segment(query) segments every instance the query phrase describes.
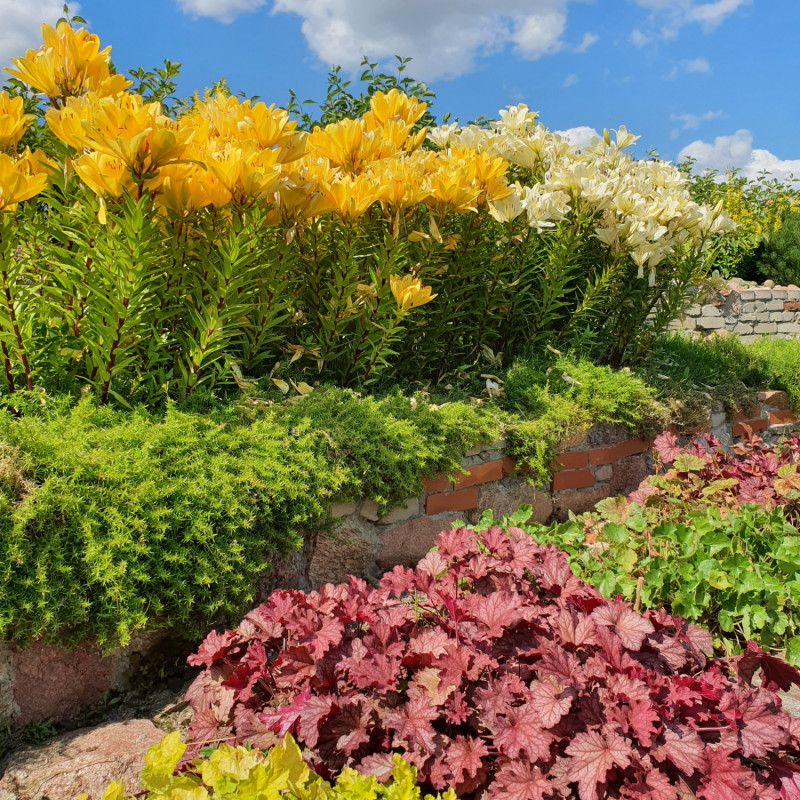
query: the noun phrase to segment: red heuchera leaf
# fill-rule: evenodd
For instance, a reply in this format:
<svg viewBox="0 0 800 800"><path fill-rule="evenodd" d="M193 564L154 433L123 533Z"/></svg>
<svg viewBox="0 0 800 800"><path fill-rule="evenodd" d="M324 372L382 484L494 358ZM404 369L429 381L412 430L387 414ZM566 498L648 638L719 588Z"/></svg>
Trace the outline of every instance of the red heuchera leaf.
<svg viewBox="0 0 800 800"><path fill-rule="evenodd" d="M467 776L475 777L482 765L482 759L490 754L485 743L480 738L462 736L458 735L449 746L444 756L445 763L453 775L453 779L456 784L462 784Z"/></svg>
<svg viewBox="0 0 800 800"><path fill-rule="evenodd" d="M670 464L674 461L676 457L682 454L684 450L678 443L678 439L676 435L670 431L665 431L653 440L653 445L657 452L663 464Z"/></svg>
<svg viewBox="0 0 800 800"><path fill-rule="evenodd" d="M417 768L426 792L454 785L463 800L595 800L613 798L632 800L736 800L747 798L797 800L800 722L787 719L773 690L799 680L800 673L751 646L738 662L708 658L708 634L661 610L638 615L627 602L609 601L570 572L565 554L552 547L540 547L523 530L494 528L484 532L463 528L442 533L437 550L414 570L397 567L374 588L356 579L315 592L278 591L248 615L237 631L210 635L192 661L205 666L186 696L196 713L188 752L195 755L202 741L221 738L265 747L286 731L293 732L315 767L331 779L348 766L387 779L395 751ZM748 467L732 461L729 467L754 476L773 470L775 458L752 441ZM762 689L749 685L757 668L763 669Z"/></svg>
<svg viewBox="0 0 800 800"><path fill-rule="evenodd" d="M545 800L552 796L553 785L537 766L519 761L507 762L498 772L496 779L489 791L489 800Z"/></svg>
<svg viewBox="0 0 800 800"><path fill-rule="evenodd" d="M535 710L530 706L509 709L505 717L498 718L497 729L494 738L494 743L498 750L512 759L518 758L520 751L524 753L531 762L548 761L550 757L550 744L553 737L545 731L541 720Z"/></svg>
<svg viewBox="0 0 800 800"><path fill-rule="evenodd" d="M606 782L607 773L615 767L625 768L630 764L631 748L626 740L615 734L605 738L596 732L585 732L577 735L566 749L566 753L572 757L566 775L567 779L578 783L578 789L581 800L598 800L597 785Z"/></svg>
<svg viewBox="0 0 800 800"><path fill-rule="evenodd" d="M190 655L187 661L189 665L198 667L202 666L211 667L216 661L221 660L229 653L231 646L237 639L237 633L230 631L219 633L212 631L206 638L199 648L197 654Z"/></svg>
<svg viewBox="0 0 800 800"><path fill-rule="evenodd" d="M653 632L653 624L633 610L627 602L614 601L595 610L592 614L594 621L615 631L619 637L623 646L631 650L639 650L646 636Z"/></svg>
<svg viewBox="0 0 800 800"><path fill-rule="evenodd" d="M763 674L763 681L767 688L773 687L785 691L789 691L792 685L800 685L800 671L780 659L776 658L761 650L755 642L749 641L743 654L738 660L737 669L740 676L750 684L756 671L760 666Z"/></svg>
<svg viewBox="0 0 800 800"><path fill-rule="evenodd" d="M708 800L760 800L779 800L779 794L769 787L763 786L756 781L754 773L748 769L737 759L720 747L708 747L706 753L707 773L703 779L697 792L698 797Z"/></svg>

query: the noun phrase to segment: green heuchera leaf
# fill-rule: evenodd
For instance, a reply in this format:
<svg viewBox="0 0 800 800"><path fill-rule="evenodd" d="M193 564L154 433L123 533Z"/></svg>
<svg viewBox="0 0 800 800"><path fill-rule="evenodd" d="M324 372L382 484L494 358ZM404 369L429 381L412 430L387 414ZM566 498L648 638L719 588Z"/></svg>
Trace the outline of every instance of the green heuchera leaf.
<svg viewBox="0 0 800 800"><path fill-rule="evenodd" d="M700 457L687 453L683 453L675 458L673 465L676 470L683 473L698 471L705 467L705 461Z"/></svg>
<svg viewBox="0 0 800 800"><path fill-rule="evenodd" d="M300 749L294 739L288 733L281 744L266 752L221 744L208 755L194 760L188 771L176 776L174 771L186 748L177 732L172 732L148 750L140 779L141 786L148 791L142 800L206 800L213 796L214 800L422 800L417 780L417 770L398 755L394 754L392 776L387 783L381 785L373 775L362 775L351 769L345 769L333 785L322 779L304 763ZM123 800L126 796L124 783L114 780L105 791L102 800ZM458 800L450 788L444 794L426 795L424 800ZM87 800L87 795L81 795L77 800Z"/></svg>

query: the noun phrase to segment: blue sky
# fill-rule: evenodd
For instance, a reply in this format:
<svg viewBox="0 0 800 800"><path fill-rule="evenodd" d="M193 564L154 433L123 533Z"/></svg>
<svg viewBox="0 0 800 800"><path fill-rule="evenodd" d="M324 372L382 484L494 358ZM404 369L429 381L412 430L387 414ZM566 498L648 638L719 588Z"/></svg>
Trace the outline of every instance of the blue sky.
<svg viewBox="0 0 800 800"><path fill-rule="evenodd" d="M363 54L390 64L393 53L414 57L409 73L428 82L438 95L434 110L466 121L482 114L490 118L504 105L523 102L541 113L541 120L551 129L618 127L621 123L641 136L638 153L652 146L668 159L691 152L704 167L738 166L751 175L764 168L779 176L800 172L799 106L794 88L800 71L800 2L794 0L511 0L259 0L84 0L69 7L87 18L90 27L112 51L117 69L160 64L165 57L182 63L181 92L188 94L225 76L232 88L283 105L291 88L301 97L320 98L324 92L327 68L332 62L354 71ZM37 44L40 22L56 20L61 11L60 0L0 0L0 62Z"/></svg>

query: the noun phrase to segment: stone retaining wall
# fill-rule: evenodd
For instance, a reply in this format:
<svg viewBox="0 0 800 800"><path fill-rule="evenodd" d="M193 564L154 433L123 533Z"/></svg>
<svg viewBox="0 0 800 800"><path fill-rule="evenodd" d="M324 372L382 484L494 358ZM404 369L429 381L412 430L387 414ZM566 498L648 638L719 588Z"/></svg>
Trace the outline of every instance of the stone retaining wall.
<svg viewBox="0 0 800 800"><path fill-rule="evenodd" d="M738 335L746 344L762 336L771 335L781 338L800 338L800 288L794 285L787 287L763 285L750 288L734 283L721 290L710 293L702 303L695 304L688 309L684 318L673 322L671 327L676 330L705 335L723 331Z"/></svg>
<svg viewBox="0 0 800 800"><path fill-rule="evenodd" d="M564 443L551 483L544 488L530 485L512 457L505 455L502 441L469 453L463 463L464 472L456 476L434 475L424 481L424 492L381 516L372 500L343 503L331 507L332 525L306 535L304 547L278 560L259 585L257 602L276 588L314 589L328 582L341 582L351 574L374 581L397 564L412 566L430 549L440 532L457 520L476 522L483 511L491 509L498 520L524 504L533 506L533 519L542 522L589 510L602 498L633 492L652 468L651 441L631 437L624 428L597 424L579 439ZM139 658L158 642L159 635L144 637L129 647L106 656L87 643L70 652L53 645L38 644L24 650L9 642L0 642L0 728L50 718L65 718L76 713L81 706L99 702L107 689L124 689ZM744 425L772 440L800 427L797 416L789 410L789 399L784 392L762 392L756 405L729 418L721 409L714 411L702 431L711 430L727 447L745 432Z"/></svg>

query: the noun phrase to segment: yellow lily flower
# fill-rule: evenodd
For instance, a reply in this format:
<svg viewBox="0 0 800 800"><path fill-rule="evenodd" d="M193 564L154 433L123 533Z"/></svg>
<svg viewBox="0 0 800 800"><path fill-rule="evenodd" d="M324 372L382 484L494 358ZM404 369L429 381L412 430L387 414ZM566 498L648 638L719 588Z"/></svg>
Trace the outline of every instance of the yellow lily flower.
<svg viewBox="0 0 800 800"><path fill-rule="evenodd" d="M12 98L4 90L0 95L0 150L14 150L16 146L27 128L36 117L32 114L24 114L23 97Z"/></svg>
<svg viewBox="0 0 800 800"><path fill-rule="evenodd" d="M383 140L376 130L367 130L362 119L345 119L322 128L317 128L308 136L308 150L311 155L327 158L334 165L348 172L355 173L359 171L368 163L377 159Z"/></svg>
<svg viewBox="0 0 800 800"><path fill-rule="evenodd" d="M244 148L229 145L217 151L209 153L206 162L209 171L229 194L229 199L239 206L244 207L256 199L272 195L279 190L284 180L281 167L277 160L279 154L274 150L262 150L252 146Z"/></svg>
<svg viewBox="0 0 800 800"><path fill-rule="evenodd" d="M386 93L380 91L375 93L370 100L370 111L364 115L364 119L368 126L378 127L390 120L398 120L406 123L411 127L422 117L427 107L426 103L418 101L416 97L407 95L395 88Z"/></svg>
<svg viewBox="0 0 800 800"><path fill-rule="evenodd" d="M380 200L381 187L371 175L362 174L354 177L344 177L332 183L321 183L318 187L320 194L318 201L313 205L313 214L320 214L330 211L335 213L342 218L356 219L365 213L369 207Z"/></svg>
<svg viewBox="0 0 800 800"><path fill-rule="evenodd" d="M230 195L206 170L194 165L175 165L164 168L159 174L160 184L155 199L158 206L178 217L186 217L211 204L221 207L229 201Z"/></svg>
<svg viewBox="0 0 800 800"><path fill-rule="evenodd" d="M12 59L16 69L6 68L10 74L51 98L63 99L90 91L100 92L104 94L115 94L129 87L132 83L122 76L110 74L110 46L100 51L99 38L82 28L75 30L67 21L61 21L55 29L45 23L42 28L43 45L37 50L29 49L24 57Z"/></svg>
<svg viewBox="0 0 800 800"><path fill-rule="evenodd" d="M114 197L119 197L124 190L131 192L136 187L132 176L123 159L105 153L93 152L84 155L72 162L76 172L84 183L96 194L101 196L107 193Z"/></svg>
<svg viewBox="0 0 800 800"><path fill-rule="evenodd" d="M17 159L5 153L0 153L0 211L14 211L19 203L34 197L44 189L47 183L49 172L54 168L54 164L41 153L26 149Z"/></svg>
<svg viewBox="0 0 800 800"><path fill-rule="evenodd" d="M405 312L413 308L421 306L429 302L439 295L433 294L431 286L424 286L420 280L412 275L406 275L402 277L390 276L390 288L400 311Z"/></svg>

